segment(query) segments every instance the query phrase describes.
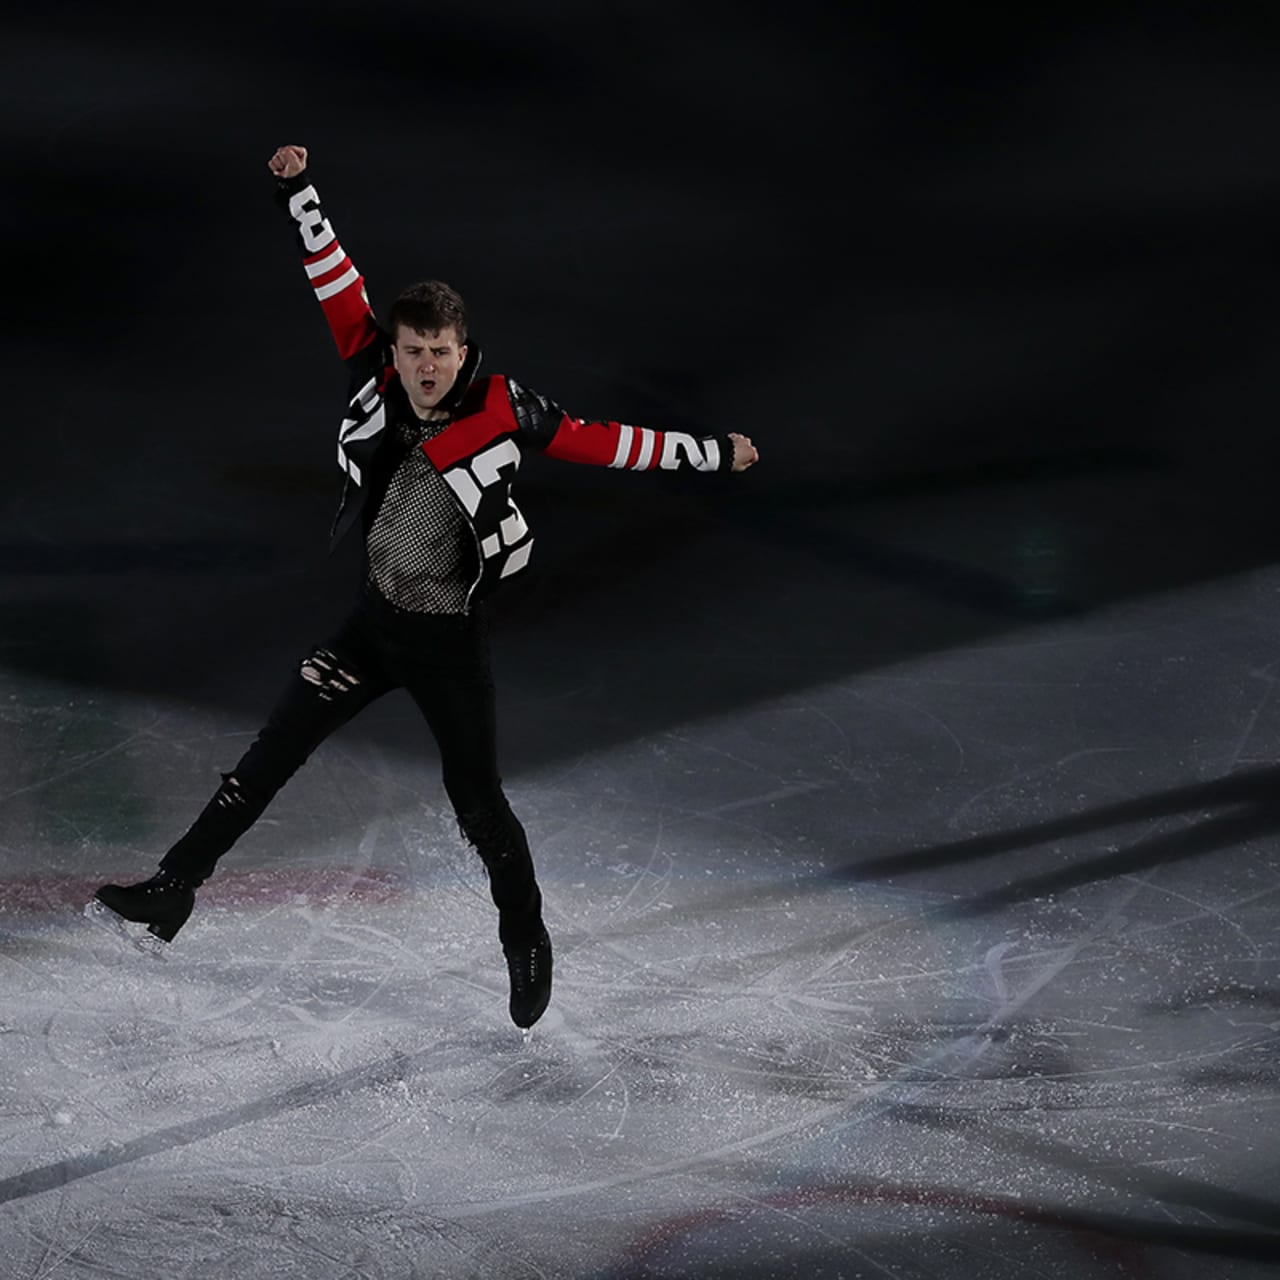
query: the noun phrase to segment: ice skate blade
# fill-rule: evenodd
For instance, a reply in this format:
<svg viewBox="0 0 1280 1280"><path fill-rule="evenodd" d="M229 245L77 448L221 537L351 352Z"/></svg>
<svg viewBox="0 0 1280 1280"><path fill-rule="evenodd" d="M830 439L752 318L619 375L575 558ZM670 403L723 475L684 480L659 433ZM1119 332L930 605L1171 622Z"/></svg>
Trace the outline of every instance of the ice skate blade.
<svg viewBox="0 0 1280 1280"><path fill-rule="evenodd" d="M147 925L128 921L94 898L83 909L84 916L116 937L125 941L143 954L155 959L167 959L168 944L150 932Z"/></svg>

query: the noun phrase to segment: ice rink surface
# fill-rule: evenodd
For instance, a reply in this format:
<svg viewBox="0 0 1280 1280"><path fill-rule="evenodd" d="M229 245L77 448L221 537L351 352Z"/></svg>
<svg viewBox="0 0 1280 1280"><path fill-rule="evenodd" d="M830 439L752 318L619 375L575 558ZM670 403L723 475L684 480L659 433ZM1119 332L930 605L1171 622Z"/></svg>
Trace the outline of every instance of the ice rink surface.
<svg viewBox="0 0 1280 1280"><path fill-rule="evenodd" d="M1168 12L1146 20L1044 11L1028 26L744 6L567 8L553 20L512 4L444 14L386 1L363 9L238 6L131 29L87 4L14 18L1 56L17 200L8 237L28 309L6 329L6 474L0 533L0 1276L14 1280L1201 1280L1254 1280L1280 1270L1280 526L1275 522L1279 32ZM309 143L327 205L380 305L408 274L442 274L474 300L488 360L582 414L752 435L763 461L744 477L634 476L527 460L518 492L538 539L534 572L492 603L504 779L535 853L557 956L554 1001L527 1044L506 1018L506 978L483 873L445 806L434 747L409 700L393 693L323 746L202 889L192 921L159 956L81 913L99 883L144 878L246 748L289 669L345 611L359 572L350 548L325 561L343 380L270 197L265 156L289 140Z"/></svg>
<svg viewBox="0 0 1280 1280"><path fill-rule="evenodd" d="M161 960L140 953L77 913L103 876L141 874L209 776L247 737L224 717L188 707L6 676L6 826L29 834L4 856L1 1038L4 1167L0 1224L13 1276L881 1276L1257 1276L1280 1259L1274 1174L1280 1027L1274 618L1280 575L1268 570L915 659L512 772L508 789L536 847L559 962L554 1004L526 1047L505 1018L505 978L480 865L456 837L431 774L430 755L394 747L416 713L393 702L324 747L203 891L196 916ZM570 691L533 716L552 742L597 695Z"/></svg>

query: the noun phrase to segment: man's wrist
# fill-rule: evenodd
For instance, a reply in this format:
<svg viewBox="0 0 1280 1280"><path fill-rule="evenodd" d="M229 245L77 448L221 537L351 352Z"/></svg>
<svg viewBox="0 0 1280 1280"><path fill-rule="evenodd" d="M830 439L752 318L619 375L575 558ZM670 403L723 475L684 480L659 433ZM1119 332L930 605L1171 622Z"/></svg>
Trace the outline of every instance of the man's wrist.
<svg viewBox="0 0 1280 1280"><path fill-rule="evenodd" d="M728 435L717 435L715 438L719 446L720 457L719 472L732 472L735 458L735 441Z"/></svg>

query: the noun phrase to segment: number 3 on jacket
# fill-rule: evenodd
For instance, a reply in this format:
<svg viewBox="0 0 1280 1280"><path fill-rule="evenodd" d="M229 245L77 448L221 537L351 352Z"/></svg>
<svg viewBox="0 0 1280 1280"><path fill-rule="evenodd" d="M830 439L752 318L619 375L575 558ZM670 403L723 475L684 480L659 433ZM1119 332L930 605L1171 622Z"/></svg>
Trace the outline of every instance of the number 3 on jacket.
<svg viewBox="0 0 1280 1280"><path fill-rule="evenodd" d="M509 553L499 572L499 577L505 577L523 568L530 556L533 544L527 524L510 497L509 487L521 460L519 449L514 440L507 437L472 457L469 465L460 463L444 472L443 476L468 514L474 520L488 490L503 503L507 513L498 526L500 534L490 534L479 545L485 560L492 560L505 548Z"/></svg>
<svg viewBox="0 0 1280 1280"><path fill-rule="evenodd" d="M289 212L296 222L303 243L308 253L316 253L329 245L336 237L328 220L323 217L318 206L318 197L313 186L308 186L291 197L288 206Z"/></svg>

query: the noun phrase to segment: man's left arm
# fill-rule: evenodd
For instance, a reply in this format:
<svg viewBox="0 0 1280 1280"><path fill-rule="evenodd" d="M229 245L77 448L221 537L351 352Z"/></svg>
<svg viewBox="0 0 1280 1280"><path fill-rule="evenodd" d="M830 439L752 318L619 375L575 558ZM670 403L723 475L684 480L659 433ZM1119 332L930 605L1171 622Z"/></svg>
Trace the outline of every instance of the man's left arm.
<svg viewBox="0 0 1280 1280"><path fill-rule="evenodd" d="M681 431L665 431L607 420L590 420L572 417L552 401L507 378L507 389L522 441L559 460L638 471L691 469L699 471L743 471L758 461L759 455L749 438L738 433L698 437Z"/></svg>

